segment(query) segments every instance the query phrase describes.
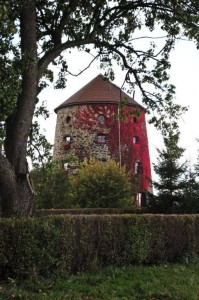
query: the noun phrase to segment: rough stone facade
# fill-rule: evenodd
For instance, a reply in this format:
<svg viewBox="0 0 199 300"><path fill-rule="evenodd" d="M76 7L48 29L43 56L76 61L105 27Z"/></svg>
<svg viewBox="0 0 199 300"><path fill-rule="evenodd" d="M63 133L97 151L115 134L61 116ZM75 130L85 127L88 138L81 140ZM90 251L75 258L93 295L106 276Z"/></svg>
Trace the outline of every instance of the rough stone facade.
<svg viewBox="0 0 199 300"><path fill-rule="evenodd" d="M54 151L53 156L55 160L60 160L67 161L67 158L75 156L82 160L90 157L94 157L103 161L113 158L121 164L126 166L127 171L131 173L137 192L141 194L149 190L151 176L150 161L145 116L145 110L133 100L130 97L127 105L121 105L118 101L116 93L118 89L116 86L108 82L104 82L100 76L99 76L56 109L57 115L57 120L55 136Z"/></svg>
<svg viewBox="0 0 199 300"><path fill-rule="evenodd" d="M75 156L79 157L81 161L85 158L94 157L98 159L105 160L111 158L111 154L107 143L98 143L96 139L97 138L97 134L102 133L108 135L110 129L105 127L98 124L97 119L98 115L97 113L93 116L92 116L87 120L82 120L85 118L80 114L84 111L91 110L91 106L81 105L83 106L66 107L58 111L57 116L57 120L55 136L54 151L53 158L56 160L63 160L68 157ZM94 123L92 127L87 124L90 122ZM66 141L67 137L71 137L71 141ZM87 121L87 123L84 122Z"/></svg>

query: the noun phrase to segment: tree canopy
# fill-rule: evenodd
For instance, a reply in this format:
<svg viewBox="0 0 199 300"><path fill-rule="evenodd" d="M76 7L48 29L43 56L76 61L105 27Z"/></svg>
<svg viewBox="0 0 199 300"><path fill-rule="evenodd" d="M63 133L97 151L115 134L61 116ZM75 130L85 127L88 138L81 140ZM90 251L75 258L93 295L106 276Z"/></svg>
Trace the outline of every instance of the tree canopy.
<svg viewBox="0 0 199 300"><path fill-rule="evenodd" d="M175 212L182 206L182 202L184 192L186 188L187 183L186 178L186 170L187 168L186 163L179 162L182 157L184 150L183 148L179 147L178 143L179 141L179 133L169 132L168 136L164 137L164 141L165 149L161 150L158 149L158 157L157 164L154 165L154 169L160 180L153 182L153 185L159 193L156 195L151 195L149 205L154 211L162 213L170 213Z"/></svg>
<svg viewBox="0 0 199 300"><path fill-rule="evenodd" d="M12 215L16 213L26 215L32 211L33 205L33 198L31 184L29 178L26 158L28 138L31 131L33 117L40 92L49 82L54 80L52 66L56 64L60 69L59 76L56 84L56 88L63 88L66 84L66 74L73 73L68 67L66 52L76 48L91 54L91 63L99 58L107 76L114 78L113 61L117 63L126 74L125 79L131 89L138 85L147 108L161 112L165 102L170 100L174 91L174 86L168 83L169 55L175 44L176 39L184 37L195 40L197 48L199 44L199 32L198 27L199 13L199 2L195 0L115 0L111 1L103 0L90 1L86 0L0 0L0 68L1 72L0 89L0 131L3 150L0 154L0 193L2 210L4 215ZM156 28L161 33L161 37L156 35ZM144 48L139 44L143 40ZM161 41L156 47L156 41Z"/></svg>

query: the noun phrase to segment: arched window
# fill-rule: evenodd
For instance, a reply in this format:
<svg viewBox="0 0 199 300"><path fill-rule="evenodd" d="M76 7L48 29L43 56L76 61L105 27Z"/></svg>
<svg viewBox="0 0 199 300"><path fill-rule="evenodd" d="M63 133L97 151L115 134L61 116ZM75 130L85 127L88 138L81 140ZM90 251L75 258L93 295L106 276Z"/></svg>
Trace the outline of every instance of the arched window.
<svg viewBox="0 0 199 300"><path fill-rule="evenodd" d="M66 124L69 124L71 121L71 116L67 116L66 119Z"/></svg>
<svg viewBox="0 0 199 300"><path fill-rule="evenodd" d="M142 163L140 161L136 161L135 164L135 174L142 174L143 170Z"/></svg>

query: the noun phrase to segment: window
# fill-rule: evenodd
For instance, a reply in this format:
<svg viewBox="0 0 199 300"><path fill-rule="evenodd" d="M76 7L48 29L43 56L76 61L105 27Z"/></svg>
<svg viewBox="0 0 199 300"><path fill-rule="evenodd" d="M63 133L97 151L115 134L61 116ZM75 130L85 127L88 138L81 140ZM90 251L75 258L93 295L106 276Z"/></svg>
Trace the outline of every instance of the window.
<svg viewBox="0 0 199 300"><path fill-rule="evenodd" d="M137 122L137 118L135 117L133 117L133 123L136 123Z"/></svg>
<svg viewBox="0 0 199 300"><path fill-rule="evenodd" d="M101 113L98 117L98 122L102 124L105 122L105 116L102 114Z"/></svg>
<svg viewBox="0 0 199 300"><path fill-rule="evenodd" d="M65 142L67 143L71 143L72 141L72 137L70 135L66 135L64 138Z"/></svg>
<svg viewBox="0 0 199 300"><path fill-rule="evenodd" d="M68 125L71 121L71 118L72 117L68 116L66 118L66 122Z"/></svg>
<svg viewBox="0 0 199 300"><path fill-rule="evenodd" d="M135 144L139 143L140 139L139 140L139 136L134 136L133 139L133 143Z"/></svg>
<svg viewBox="0 0 199 300"><path fill-rule="evenodd" d="M97 143L105 143L106 141L106 135L104 134L98 134L97 137Z"/></svg>
<svg viewBox="0 0 199 300"><path fill-rule="evenodd" d="M136 161L135 166L135 174L142 174L143 170L142 163L140 161Z"/></svg>

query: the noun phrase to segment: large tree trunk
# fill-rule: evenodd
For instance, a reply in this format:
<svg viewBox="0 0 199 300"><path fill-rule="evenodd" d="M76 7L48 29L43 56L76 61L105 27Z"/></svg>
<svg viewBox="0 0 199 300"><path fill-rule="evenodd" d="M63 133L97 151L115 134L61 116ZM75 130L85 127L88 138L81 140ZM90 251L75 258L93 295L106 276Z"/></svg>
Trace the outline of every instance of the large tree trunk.
<svg viewBox="0 0 199 300"><path fill-rule="evenodd" d="M28 170L28 166L26 158L27 142L30 130L36 102L38 82L37 51L36 26L36 0L28 0L22 8L20 17L21 41L22 69L22 74L21 93L18 98L16 112L6 120L6 132L5 151L6 157L2 155L0 157L0 192L2 215L6 216L10 216L14 214L23 215L28 215L31 213L33 206L33 200L34 196L32 191L31 182L29 179Z"/></svg>

